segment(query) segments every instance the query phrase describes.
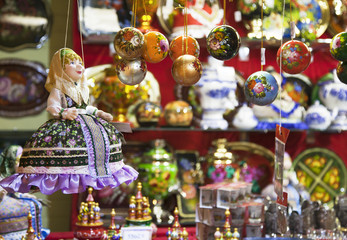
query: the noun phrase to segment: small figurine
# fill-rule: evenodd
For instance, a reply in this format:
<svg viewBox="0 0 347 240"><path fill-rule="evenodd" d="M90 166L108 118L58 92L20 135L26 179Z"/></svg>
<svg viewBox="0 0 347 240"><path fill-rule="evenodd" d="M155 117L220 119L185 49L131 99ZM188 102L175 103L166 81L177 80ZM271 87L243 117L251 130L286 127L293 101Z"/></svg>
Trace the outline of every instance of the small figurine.
<svg viewBox="0 0 347 240"><path fill-rule="evenodd" d="M234 228L234 231L232 235L233 239L237 240L240 239L240 234L237 229L238 228Z"/></svg>
<svg viewBox="0 0 347 240"><path fill-rule="evenodd" d="M291 233L293 237L302 236L303 232L303 222L302 215L301 217L297 211L292 211L292 212L289 218L289 227L290 233Z"/></svg>
<svg viewBox="0 0 347 240"><path fill-rule="evenodd" d="M221 240L222 239L222 235L220 231L220 229L221 228L217 227L215 232L214 235L214 239L217 240Z"/></svg>
<svg viewBox="0 0 347 240"><path fill-rule="evenodd" d="M132 220L136 219L136 201L135 196L132 196L130 199L129 207L128 212L128 219L132 219Z"/></svg>
<svg viewBox="0 0 347 240"><path fill-rule="evenodd" d="M17 173L6 178L0 182L1 186L10 192L28 192L33 188L38 189L44 194L51 194L59 190L66 194L76 193L85 191L86 187L90 186L97 190L101 189L107 186L114 188L124 182L128 184L136 179L138 174L133 168L124 164L121 148L122 134L109 122L113 119L112 115L89 105L89 90L84 73L84 66L81 58L72 49L64 48L57 51L52 59L48 76L45 86L50 94L47 103L47 111L54 117L42 125L25 144Z"/></svg>
<svg viewBox="0 0 347 240"><path fill-rule="evenodd" d="M277 207L276 203L270 203L268 209L265 214L265 234L269 236L271 236L276 235L277 229L277 220L276 222L277 216Z"/></svg>
<svg viewBox="0 0 347 240"><path fill-rule="evenodd" d="M172 235L171 229L172 228L168 227L168 230L166 234L167 238L167 240L171 240L171 233Z"/></svg>
<svg viewBox="0 0 347 240"><path fill-rule="evenodd" d="M116 233L117 235L117 228L115 222L115 217L116 213L114 208L112 208L111 213L111 222L109 227L108 228L107 233L109 237L111 237L115 235Z"/></svg>
<svg viewBox="0 0 347 240"><path fill-rule="evenodd" d="M27 232L25 238L25 240L33 240L37 239L36 234L35 236L35 231L32 225L32 216L30 212L29 211L28 218L28 227Z"/></svg>

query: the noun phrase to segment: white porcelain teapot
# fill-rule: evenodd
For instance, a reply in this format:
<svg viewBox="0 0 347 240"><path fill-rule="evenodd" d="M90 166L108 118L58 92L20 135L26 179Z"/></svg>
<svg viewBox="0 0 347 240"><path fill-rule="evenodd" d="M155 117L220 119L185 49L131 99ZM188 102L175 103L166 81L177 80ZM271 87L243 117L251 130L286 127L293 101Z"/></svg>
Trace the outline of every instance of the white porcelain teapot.
<svg viewBox="0 0 347 240"><path fill-rule="evenodd" d="M318 100L316 100L314 104L310 106L306 112L305 121L308 126L310 129L321 130L325 130L329 127L332 122L336 117L338 112L336 107L335 107L331 113L325 106L324 106L320 104Z"/></svg>
<svg viewBox="0 0 347 240"><path fill-rule="evenodd" d="M243 104L238 110L233 119L232 123L235 128L247 130L252 129L256 127L258 123L258 119L255 116L252 109L245 104Z"/></svg>
<svg viewBox="0 0 347 240"><path fill-rule="evenodd" d="M332 81L328 81L317 84L321 85L319 89L319 97L321 101L328 109L328 110L332 110L337 107L339 111L342 111L347 112L347 84L342 83L338 78L336 74L336 70L334 70L333 75L334 76Z"/></svg>

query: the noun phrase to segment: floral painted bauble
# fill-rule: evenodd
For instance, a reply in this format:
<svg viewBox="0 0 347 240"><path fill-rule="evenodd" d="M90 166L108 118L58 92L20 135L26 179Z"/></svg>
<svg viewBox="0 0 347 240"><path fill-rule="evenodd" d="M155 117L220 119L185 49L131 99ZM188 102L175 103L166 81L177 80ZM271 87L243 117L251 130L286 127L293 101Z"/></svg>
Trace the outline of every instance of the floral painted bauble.
<svg viewBox="0 0 347 240"><path fill-rule="evenodd" d="M330 51L333 57L338 60L341 61L347 61L347 32L341 32L333 37L331 42L330 45Z"/></svg>
<svg viewBox="0 0 347 240"><path fill-rule="evenodd" d="M169 48L169 43L167 39L162 33L155 31L150 31L145 34L144 35L144 47L143 58L148 62L153 63L157 63L165 59L168 54Z"/></svg>
<svg viewBox="0 0 347 240"><path fill-rule="evenodd" d="M292 74L297 74L303 72L309 65L311 61L311 53L307 45L300 41L294 40L290 40L282 45L278 50L277 53L277 64L280 66L282 62L282 70L287 73ZM282 60L283 61L280 61L281 57L281 52L282 54Z"/></svg>
<svg viewBox="0 0 347 240"><path fill-rule="evenodd" d="M263 71L258 71L249 76L245 83L244 90L245 96L247 101L252 103L258 105L262 106L267 105L273 102L277 96L279 88L276 80L270 73Z"/></svg>
<svg viewBox="0 0 347 240"><path fill-rule="evenodd" d="M339 63L336 70L337 74L338 77L340 81L346 84L347 84L347 62L339 62Z"/></svg>
<svg viewBox="0 0 347 240"><path fill-rule="evenodd" d="M139 59L131 60L121 59L116 66L117 75L120 81L125 84L130 85L134 85L138 84L145 78L147 71L147 66L145 61L141 58Z"/></svg>
<svg viewBox="0 0 347 240"><path fill-rule="evenodd" d="M210 55L217 59L222 60L228 60L236 56L238 52L240 47L241 41L240 37L238 33L233 27L226 25L222 25L216 27L212 29L207 38L207 49Z"/></svg>
<svg viewBox="0 0 347 240"><path fill-rule="evenodd" d="M127 27L118 31L114 39L114 47L117 54L121 57L128 60L133 60L137 58L141 57L144 50L144 37L140 30L137 29L133 27Z"/></svg>
<svg viewBox="0 0 347 240"><path fill-rule="evenodd" d="M197 82L198 82L201 77L202 73L202 67L201 63L198 58L195 57L191 55L186 54L179 57L173 62L172 69L172 75L175 81L179 84L185 86L189 86L193 85Z"/></svg>
<svg viewBox="0 0 347 240"><path fill-rule="evenodd" d="M170 58L174 61L179 57L185 54L192 55L198 58L200 54L200 48L199 44L196 39L190 36L178 36L171 41L169 51Z"/></svg>

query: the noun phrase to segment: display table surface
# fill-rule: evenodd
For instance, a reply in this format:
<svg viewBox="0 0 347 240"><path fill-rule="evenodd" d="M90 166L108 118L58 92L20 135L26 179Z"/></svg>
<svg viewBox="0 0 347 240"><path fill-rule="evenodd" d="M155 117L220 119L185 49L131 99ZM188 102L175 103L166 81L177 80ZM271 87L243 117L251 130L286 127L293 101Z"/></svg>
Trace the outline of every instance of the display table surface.
<svg viewBox="0 0 347 240"><path fill-rule="evenodd" d="M74 239L73 232L52 232L47 236L46 240L59 240L61 239L70 240ZM168 228L166 227L159 227L157 232L157 236L152 240L165 240L167 239L166 234ZM186 227L187 232L188 230L189 236L189 240L196 240L196 228L194 227Z"/></svg>

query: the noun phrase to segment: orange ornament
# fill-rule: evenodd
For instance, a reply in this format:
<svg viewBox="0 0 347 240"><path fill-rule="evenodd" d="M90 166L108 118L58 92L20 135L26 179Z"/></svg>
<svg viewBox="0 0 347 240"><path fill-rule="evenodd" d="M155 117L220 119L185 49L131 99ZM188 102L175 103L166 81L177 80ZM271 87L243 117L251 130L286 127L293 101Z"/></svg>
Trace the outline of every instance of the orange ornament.
<svg viewBox="0 0 347 240"><path fill-rule="evenodd" d="M195 57L191 55L186 54L179 57L173 62L172 69L172 75L175 81L179 84L185 86L190 86L198 82L201 77L202 73L202 66L198 58Z"/></svg>
<svg viewBox="0 0 347 240"><path fill-rule="evenodd" d="M190 36L178 36L171 41L170 46L169 52L170 58L174 61L180 56L186 54L194 56L198 59L200 52L200 48L199 44L196 39Z"/></svg>
<svg viewBox="0 0 347 240"><path fill-rule="evenodd" d="M155 31L151 31L144 34L144 49L143 58L148 62L153 63L157 63L162 61L168 55L169 47L169 43L167 39L162 33Z"/></svg>

